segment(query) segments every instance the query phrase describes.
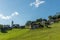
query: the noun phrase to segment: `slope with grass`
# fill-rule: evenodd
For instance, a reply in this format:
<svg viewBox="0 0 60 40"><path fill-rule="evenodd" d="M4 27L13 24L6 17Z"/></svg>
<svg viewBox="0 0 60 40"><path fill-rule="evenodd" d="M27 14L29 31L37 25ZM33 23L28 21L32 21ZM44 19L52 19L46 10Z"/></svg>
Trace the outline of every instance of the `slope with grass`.
<svg viewBox="0 0 60 40"><path fill-rule="evenodd" d="M0 33L0 40L60 40L60 21L59 23L55 23L49 26L52 28L48 28L38 29L30 30L32 29L14 29L10 31L7 32L9 33Z"/></svg>

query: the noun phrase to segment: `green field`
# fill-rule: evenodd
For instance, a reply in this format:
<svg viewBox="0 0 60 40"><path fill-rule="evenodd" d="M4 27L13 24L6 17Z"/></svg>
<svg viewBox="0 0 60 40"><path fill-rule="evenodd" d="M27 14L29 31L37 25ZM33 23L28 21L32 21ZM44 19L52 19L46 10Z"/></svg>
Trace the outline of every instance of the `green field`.
<svg viewBox="0 0 60 40"><path fill-rule="evenodd" d="M59 23L55 23L49 26L52 28L48 28L38 29L30 30L32 29L14 29L7 32L9 33L0 33L0 40L60 40L60 21Z"/></svg>

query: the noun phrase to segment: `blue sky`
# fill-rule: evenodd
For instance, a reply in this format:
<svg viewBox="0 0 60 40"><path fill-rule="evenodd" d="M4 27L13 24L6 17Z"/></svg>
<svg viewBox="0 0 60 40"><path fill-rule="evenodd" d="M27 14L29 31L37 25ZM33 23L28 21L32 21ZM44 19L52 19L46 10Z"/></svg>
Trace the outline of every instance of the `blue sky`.
<svg viewBox="0 0 60 40"><path fill-rule="evenodd" d="M57 13L55 12L60 12L60 0L0 0L0 24L10 24L13 19L14 23L18 24L23 25L27 22L25 21L31 20L32 20L32 21L37 19L40 18L46 18L47 19L49 15L53 15Z"/></svg>

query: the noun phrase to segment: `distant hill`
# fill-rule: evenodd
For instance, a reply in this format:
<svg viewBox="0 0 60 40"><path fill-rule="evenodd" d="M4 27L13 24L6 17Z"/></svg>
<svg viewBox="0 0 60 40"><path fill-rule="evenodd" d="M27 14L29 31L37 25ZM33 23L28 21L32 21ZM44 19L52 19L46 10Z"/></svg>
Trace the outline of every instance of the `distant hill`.
<svg viewBox="0 0 60 40"><path fill-rule="evenodd" d="M52 28L48 28L36 29L31 29L33 30L29 29L13 29L9 31L7 32L9 33L0 33L0 40L60 40L60 22L56 23L55 23L49 26Z"/></svg>

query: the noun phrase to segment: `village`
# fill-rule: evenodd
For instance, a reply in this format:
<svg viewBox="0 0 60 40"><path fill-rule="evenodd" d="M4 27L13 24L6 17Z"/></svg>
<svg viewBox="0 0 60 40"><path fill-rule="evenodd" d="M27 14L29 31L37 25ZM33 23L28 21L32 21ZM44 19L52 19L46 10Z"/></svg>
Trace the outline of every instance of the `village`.
<svg viewBox="0 0 60 40"><path fill-rule="evenodd" d="M35 20L37 21L27 21L25 25L21 26L18 24L14 24L14 21L11 22L11 25L0 25L0 31L3 33L7 33L8 30L11 30L15 28L20 29L37 29L41 28L39 29L43 28L47 27L45 28L50 28L52 27L48 26L52 24L60 21L60 14L55 14L57 15L47 17L50 19L46 20L48 19L41 19L43 18L37 19Z"/></svg>

